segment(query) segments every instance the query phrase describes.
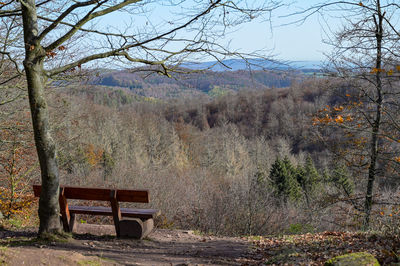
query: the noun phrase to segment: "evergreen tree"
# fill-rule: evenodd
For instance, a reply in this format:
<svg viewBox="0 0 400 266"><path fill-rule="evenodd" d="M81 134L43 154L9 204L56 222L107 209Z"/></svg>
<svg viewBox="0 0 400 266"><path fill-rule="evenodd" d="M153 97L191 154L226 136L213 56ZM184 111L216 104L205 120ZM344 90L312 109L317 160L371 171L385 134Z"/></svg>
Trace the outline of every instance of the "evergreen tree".
<svg viewBox="0 0 400 266"><path fill-rule="evenodd" d="M336 163L335 163L334 167L329 176L329 182L335 186L339 191L343 191L347 196L350 196L353 192L354 188L354 184L350 178L348 173L347 168L343 163L338 162Z"/></svg>
<svg viewBox="0 0 400 266"><path fill-rule="evenodd" d="M318 183L319 183L321 179L319 174L317 170L314 165L312 158L308 155L305 162L304 166L298 166L297 168L296 179L300 186L303 192L307 204L310 208L310 198L313 196L317 189Z"/></svg>
<svg viewBox="0 0 400 266"><path fill-rule="evenodd" d="M277 196L282 197L286 200L290 199L289 200L294 202L298 201L301 197L301 189L296 179L296 170L291 163L289 159L286 157L282 160L277 158L271 168L270 172L270 176L269 176Z"/></svg>
<svg viewBox="0 0 400 266"><path fill-rule="evenodd" d="M271 165L270 173L269 177L272 183L272 185L274 189L274 191L277 196L281 196L284 194L285 182L285 171L283 163L279 158L277 158L272 166Z"/></svg>

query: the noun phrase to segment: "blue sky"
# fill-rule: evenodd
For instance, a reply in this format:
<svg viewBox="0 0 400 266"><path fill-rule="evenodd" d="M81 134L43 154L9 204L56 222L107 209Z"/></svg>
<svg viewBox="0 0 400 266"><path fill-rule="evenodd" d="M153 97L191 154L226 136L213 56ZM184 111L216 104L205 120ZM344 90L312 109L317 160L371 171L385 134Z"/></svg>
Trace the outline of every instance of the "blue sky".
<svg viewBox="0 0 400 266"><path fill-rule="evenodd" d="M320 0L286 0L291 2L291 6L284 6L273 12L272 24L266 21L255 20L250 23L242 25L239 30L228 35L226 40L232 40L231 44L231 48L243 52L250 52L263 49L270 50L272 54L276 55L276 59L285 60L324 60L324 54L329 52L330 47L323 43L323 31L319 22L318 16L313 16L300 25L293 24L284 26L281 26L297 19L293 17L283 17L302 8L306 8L314 4L321 2ZM126 20L131 20L118 12L109 17L103 22L106 24L112 24L116 25L116 21L120 25ZM171 17L171 13L167 13L167 8L157 8L152 11L152 15L156 17ZM263 0L253 0L261 2Z"/></svg>
<svg viewBox="0 0 400 266"><path fill-rule="evenodd" d="M272 53L276 55L278 59L291 60L324 60L324 53L329 52L330 47L323 43L324 34L317 15L307 19L304 23L290 24L299 17L286 17L286 15L296 11L296 7L307 7L304 5L294 4L290 7L283 7L277 10L273 14L273 18L271 22L272 28L268 22L257 22L246 25L244 25L240 31L231 36L236 46L248 50L255 50L263 48L272 49ZM312 1L303 1L310 5Z"/></svg>

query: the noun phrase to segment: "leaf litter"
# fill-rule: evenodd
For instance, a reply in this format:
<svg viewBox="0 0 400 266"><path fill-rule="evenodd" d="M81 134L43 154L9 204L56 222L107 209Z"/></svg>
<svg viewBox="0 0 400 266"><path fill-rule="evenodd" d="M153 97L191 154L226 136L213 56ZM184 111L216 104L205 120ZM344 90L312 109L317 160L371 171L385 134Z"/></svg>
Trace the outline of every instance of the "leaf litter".
<svg viewBox="0 0 400 266"><path fill-rule="evenodd" d="M286 264L293 265L322 265L330 258L340 255L357 252L367 252L375 256L382 265L387 265L400 262L400 237L396 235L394 236L387 236L374 233L352 232L346 232L327 231L319 233L310 233L299 235L288 235L277 237L260 237L252 241L254 245L254 249L251 256L261 264L274 264L281 265Z"/></svg>

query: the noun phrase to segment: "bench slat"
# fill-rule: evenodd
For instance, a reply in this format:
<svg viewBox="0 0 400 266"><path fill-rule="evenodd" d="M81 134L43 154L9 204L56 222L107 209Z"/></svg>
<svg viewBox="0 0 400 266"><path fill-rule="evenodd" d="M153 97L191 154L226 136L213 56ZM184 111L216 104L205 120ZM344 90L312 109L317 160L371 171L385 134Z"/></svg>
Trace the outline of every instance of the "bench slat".
<svg viewBox="0 0 400 266"><path fill-rule="evenodd" d="M79 187L61 186L64 187L64 196L68 199L89 200L106 201L110 201L110 195L111 189L99 188L89 188ZM149 194L148 190L117 190L117 202L128 202L149 203ZM36 197L40 196L41 189L41 185L33 185L34 193Z"/></svg>
<svg viewBox="0 0 400 266"><path fill-rule="evenodd" d="M117 201L122 202L131 202L148 203L150 202L150 198L149 193L147 190L122 190L118 189L117 192Z"/></svg>
<svg viewBox="0 0 400 266"><path fill-rule="evenodd" d="M87 214L96 215L111 216L113 215L112 210L110 207L97 206L69 206L69 209L70 213L79 214ZM136 209L124 208L120 208L121 214L123 217L127 217L143 219L148 219L153 218L158 215L159 215L160 211L159 210L151 209Z"/></svg>
<svg viewBox="0 0 400 266"><path fill-rule="evenodd" d="M110 189L96 188L90 188L70 187L65 187L65 190L64 194L67 199L71 199L90 200L95 200L99 201L110 200Z"/></svg>

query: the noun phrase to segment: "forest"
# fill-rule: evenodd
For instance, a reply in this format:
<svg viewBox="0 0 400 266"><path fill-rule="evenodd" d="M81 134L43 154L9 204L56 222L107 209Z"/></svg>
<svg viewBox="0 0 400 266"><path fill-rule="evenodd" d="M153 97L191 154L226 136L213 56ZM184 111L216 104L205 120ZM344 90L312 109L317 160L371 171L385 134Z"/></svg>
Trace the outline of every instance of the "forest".
<svg viewBox="0 0 400 266"><path fill-rule="evenodd" d="M39 238L63 234L60 219L60 185L88 187L149 189L151 196L149 207L161 210L161 215L155 219L156 228L191 230L199 234L229 237L256 237L263 257L269 249L264 243L284 245L285 241L266 240L262 237L301 234L310 238L343 238L377 240L390 239L390 246L375 252L381 262L399 262L400 208L400 59L399 4L393 0L340 1L327 0L298 9L285 1L187 1L89 0L85 1L8 0L0 2L0 231L9 232L8 228L36 228ZM284 17L291 19L285 26L305 24L316 17L326 38L322 41L331 47L317 68L301 68L275 57L268 51L238 49L228 37L251 25L256 29L258 23L277 31L283 31L284 25L274 28L274 20ZM112 218L81 215L78 221L82 224L91 223L112 224ZM117 191L110 193L115 229L119 228L120 211L116 212ZM40 199L34 199L32 184L41 184ZM228 62L246 66L242 69L229 66ZM247 46L253 44L242 30ZM264 61L280 67L265 67ZM302 52L293 39L293 46ZM361 231L371 235L357 235ZM318 262L328 259L319 257Z"/></svg>
<svg viewBox="0 0 400 266"><path fill-rule="evenodd" d="M225 71L215 72L217 71L204 71L178 75L171 79L164 76L158 76L146 74L138 74L137 70L123 71L106 71L90 81L91 84L124 88L128 88L136 94L149 97L162 98L181 98L197 96L204 94L211 96L218 96L226 93L249 89L254 90L260 90L274 87L277 88L287 87L295 80L301 80L308 75L322 75L321 69L297 69L288 67L288 70L284 71L271 68L267 70L255 70L251 71L247 70ZM192 70L186 69L187 73Z"/></svg>
<svg viewBox="0 0 400 266"><path fill-rule="evenodd" d="M48 89L52 126L59 151L58 160L61 173L61 184L95 187L99 186L151 188L153 206L163 210L163 216L157 221L160 227L184 228L225 235L256 235L315 232L327 230L356 230L362 228L366 166L360 155L367 156L368 148L364 130L351 130L353 125L365 125L349 107L365 109L369 102L347 96L354 93L352 86L334 78L305 76L299 81L293 80L290 86L279 88L248 88L215 96L206 95L188 98L150 98L135 94L127 84L126 88L94 85L89 82L74 81L63 87L53 86ZM32 183L39 183L40 175L34 147L28 109L24 96L2 107L3 123L7 128L2 133L2 167L2 215L10 218L26 210L20 205L30 203L32 199L26 196ZM372 217L372 229L397 232L399 219L398 163L394 156L380 163ZM388 154L399 154L398 146L381 141ZM161 83L156 86L169 88L170 83ZM328 115L338 121L326 122ZM219 81L220 87L225 87L224 81ZM204 80L213 80L204 74ZM345 121L337 120L340 115Z"/></svg>

